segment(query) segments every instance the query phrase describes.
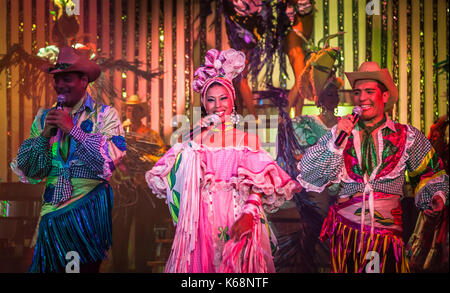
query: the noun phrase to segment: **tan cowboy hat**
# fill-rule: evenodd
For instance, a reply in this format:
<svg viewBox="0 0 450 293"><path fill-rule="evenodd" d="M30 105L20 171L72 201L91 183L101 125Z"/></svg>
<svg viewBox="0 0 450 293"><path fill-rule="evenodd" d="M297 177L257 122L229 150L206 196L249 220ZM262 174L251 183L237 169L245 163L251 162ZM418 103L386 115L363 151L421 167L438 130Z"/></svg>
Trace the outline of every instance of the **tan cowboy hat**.
<svg viewBox="0 0 450 293"><path fill-rule="evenodd" d="M343 85L342 80L334 78L332 78L333 72L332 72L334 64L341 51L337 48L328 47L311 54L310 58L306 63L304 68L300 76L301 83L299 92L302 97L316 102L318 98L325 89L327 84L331 81L339 88Z"/></svg>
<svg viewBox="0 0 450 293"><path fill-rule="evenodd" d="M49 64L46 64L43 69L46 72L52 74L67 72L81 72L86 74L89 82L95 81L99 76L101 72L99 65L83 56L83 55L74 48L70 47L62 47L59 51L58 59L56 65L53 66Z"/></svg>
<svg viewBox="0 0 450 293"><path fill-rule="evenodd" d="M381 69L377 62L368 61L361 64L359 71L355 72L347 72L345 73L353 89L356 80L375 80L380 82L385 85L390 93L389 99L385 105L385 111L390 110L395 103L397 102L398 98L398 89L394 82L390 73L387 68Z"/></svg>
<svg viewBox="0 0 450 293"><path fill-rule="evenodd" d="M126 99L125 104L128 105L136 105L147 104L144 102L142 102L138 95L134 94L135 95L132 95Z"/></svg>
<svg viewBox="0 0 450 293"><path fill-rule="evenodd" d="M148 103L146 102L142 102L138 95L135 94L130 96L124 101L125 106L126 105L137 106L141 107L144 112L146 112L148 108Z"/></svg>

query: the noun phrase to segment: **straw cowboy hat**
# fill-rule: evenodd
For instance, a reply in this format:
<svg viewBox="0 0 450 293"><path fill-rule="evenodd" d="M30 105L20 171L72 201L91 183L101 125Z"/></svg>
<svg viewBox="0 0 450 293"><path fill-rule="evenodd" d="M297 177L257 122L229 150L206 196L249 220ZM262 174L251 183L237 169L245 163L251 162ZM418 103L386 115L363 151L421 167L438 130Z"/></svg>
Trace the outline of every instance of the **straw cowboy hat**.
<svg viewBox="0 0 450 293"><path fill-rule="evenodd" d="M394 82L390 73L387 68L381 69L376 62L367 61L361 64L359 71L355 72L347 72L345 73L353 89L356 80L373 80L378 81L385 85L390 94L389 99L385 105L384 110L386 111L391 109L398 99L398 89Z"/></svg>
<svg viewBox="0 0 450 293"><path fill-rule="evenodd" d="M143 112L146 112L148 110L148 106L147 102L142 102L138 95L135 94L130 96L124 101L125 106L126 105L137 106L141 108Z"/></svg>
<svg viewBox="0 0 450 293"><path fill-rule="evenodd" d="M101 72L99 65L83 56L82 53L78 52L75 48L69 47L60 48L58 57L56 65L53 66L49 64L46 64L43 69L46 72L52 74L70 72L81 72L86 74L89 82L95 81L99 76Z"/></svg>
<svg viewBox="0 0 450 293"><path fill-rule="evenodd" d="M337 88L342 88L343 82L340 78L336 78L333 71L334 64L340 53L339 49L328 47L311 54L311 56L306 63L304 68L300 76L301 83L299 92L302 97L317 102L318 98L326 88L329 83L331 82L335 84Z"/></svg>
<svg viewBox="0 0 450 293"><path fill-rule="evenodd" d="M145 102L142 102L140 98L139 99L138 95L131 95L130 97L126 99L125 104L128 105L139 105L144 106L141 104L145 104Z"/></svg>

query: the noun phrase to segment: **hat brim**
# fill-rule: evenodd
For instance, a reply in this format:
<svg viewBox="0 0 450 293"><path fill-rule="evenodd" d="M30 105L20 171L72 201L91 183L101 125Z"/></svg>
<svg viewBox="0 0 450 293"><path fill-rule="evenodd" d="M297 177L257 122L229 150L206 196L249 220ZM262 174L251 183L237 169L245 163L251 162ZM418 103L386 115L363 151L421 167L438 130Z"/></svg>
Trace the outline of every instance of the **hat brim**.
<svg viewBox="0 0 450 293"><path fill-rule="evenodd" d="M79 61L63 69L53 69L54 67L52 65L48 64L44 65L43 70L48 73L51 74L63 73L74 72L81 72L86 74L88 78L88 81L91 82L95 81L100 75L101 71L100 66L94 62L90 60L82 60L84 61Z"/></svg>
<svg viewBox="0 0 450 293"><path fill-rule="evenodd" d="M141 107L144 112L147 112L149 106L147 102L142 102L138 103L133 101L134 102L129 102L123 101L122 104L124 106L136 106Z"/></svg>
<svg viewBox="0 0 450 293"><path fill-rule="evenodd" d="M378 81L385 85L390 94L389 99L386 103L384 109L386 111L390 110L397 101L399 96L398 89L393 80L388 70L386 68L379 71L355 72L347 72L345 73L353 89L356 81L361 80L373 80Z"/></svg>

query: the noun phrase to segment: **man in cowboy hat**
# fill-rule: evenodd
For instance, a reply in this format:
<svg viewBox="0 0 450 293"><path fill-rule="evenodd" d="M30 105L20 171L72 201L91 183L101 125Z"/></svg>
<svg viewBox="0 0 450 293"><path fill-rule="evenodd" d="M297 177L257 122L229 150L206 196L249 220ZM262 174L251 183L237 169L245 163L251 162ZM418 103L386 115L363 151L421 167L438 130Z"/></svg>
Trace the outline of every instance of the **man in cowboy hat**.
<svg viewBox="0 0 450 293"><path fill-rule="evenodd" d="M116 108L96 103L86 91L88 84L96 80L100 74L100 68L96 63L87 59L75 49L70 47L61 47L56 65L44 67L45 71L54 75L54 88L57 94L63 97L63 104L59 103L59 108L40 109L36 116L28 139L23 142L11 166L22 182L29 183L46 182L37 236L35 240L35 251L29 272L98 272L100 264L111 244L111 224L112 190L108 182L112 172L125 153L126 148L123 129Z"/></svg>
<svg viewBox="0 0 450 293"><path fill-rule="evenodd" d="M400 198L403 194L403 187L406 170L415 189L415 202L417 207L430 217L438 215L448 203L448 177L439 158L429 142L421 132L412 126L393 122L386 113L398 100L398 91L388 70L382 69L374 62L364 62L358 72L345 73L353 89L353 102L363 110L356 125L352 115L345 117L304 154L298 166L300 174L297 178L306 189L319 192L331 183L341 184L338 203L330 208L328 216L323 225L321 235L322 240L330 239L331 265L332 272L409 272L402 235L402 227ZM341 145L335 143L336 139L342 131L348 135Z"/></svg>

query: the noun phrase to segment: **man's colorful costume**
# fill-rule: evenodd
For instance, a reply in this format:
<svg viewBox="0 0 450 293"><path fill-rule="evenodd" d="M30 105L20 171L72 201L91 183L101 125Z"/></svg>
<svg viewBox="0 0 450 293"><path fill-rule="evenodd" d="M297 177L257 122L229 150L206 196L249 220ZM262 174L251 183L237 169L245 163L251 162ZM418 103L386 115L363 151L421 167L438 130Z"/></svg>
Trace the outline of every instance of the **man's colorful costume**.
<svg viewBox="0 0 450 293"><path fill-rule="evenodd" d="M102 261L111 245L111 213L113 194L108 182L116 165L125 154L126 147L120 120L115 108L96 103L87 93L84 98L72 109L74 126L68 135L63 136L60 132L49 140L41 135L49 109L39 111L32 126L30 136L20 147L17 156L11 164L12 169L19 177L22 182L35 184L46 178L46 187L44 193L34 256L29 272L64 272L67 261L66 254L71 251L78 252L81 263Z"/></svg>
<svg viewBox="0 0 450 293"><path fill-rule="evenodd" d="M414 127L393 122L386 114L384 119L369 130L362 122L357 124L350 135L344 147L338 148L334 144L336 138L335 127L318 141L316 145L308 149L298 165L300 173L297 179L306 190L321 192L331 183L338 183L342 186L339 191L339 203L331 207L322 228L321 235L322 240L330 239L330 243L332 272L363 272L376 251L379 256L379 271L384 273L388 263L393 262L389 270L408 273L409 269L402 237L402 210L400 204L406 171L415 189L415 205L422 210L431 208L430 203L433 196L438 195L448 204L448 177L439 158L425 136ZM385 110L391 106L397 98L394 94L385 106ZM369 75L369 71L361 73Z"/></svg>

